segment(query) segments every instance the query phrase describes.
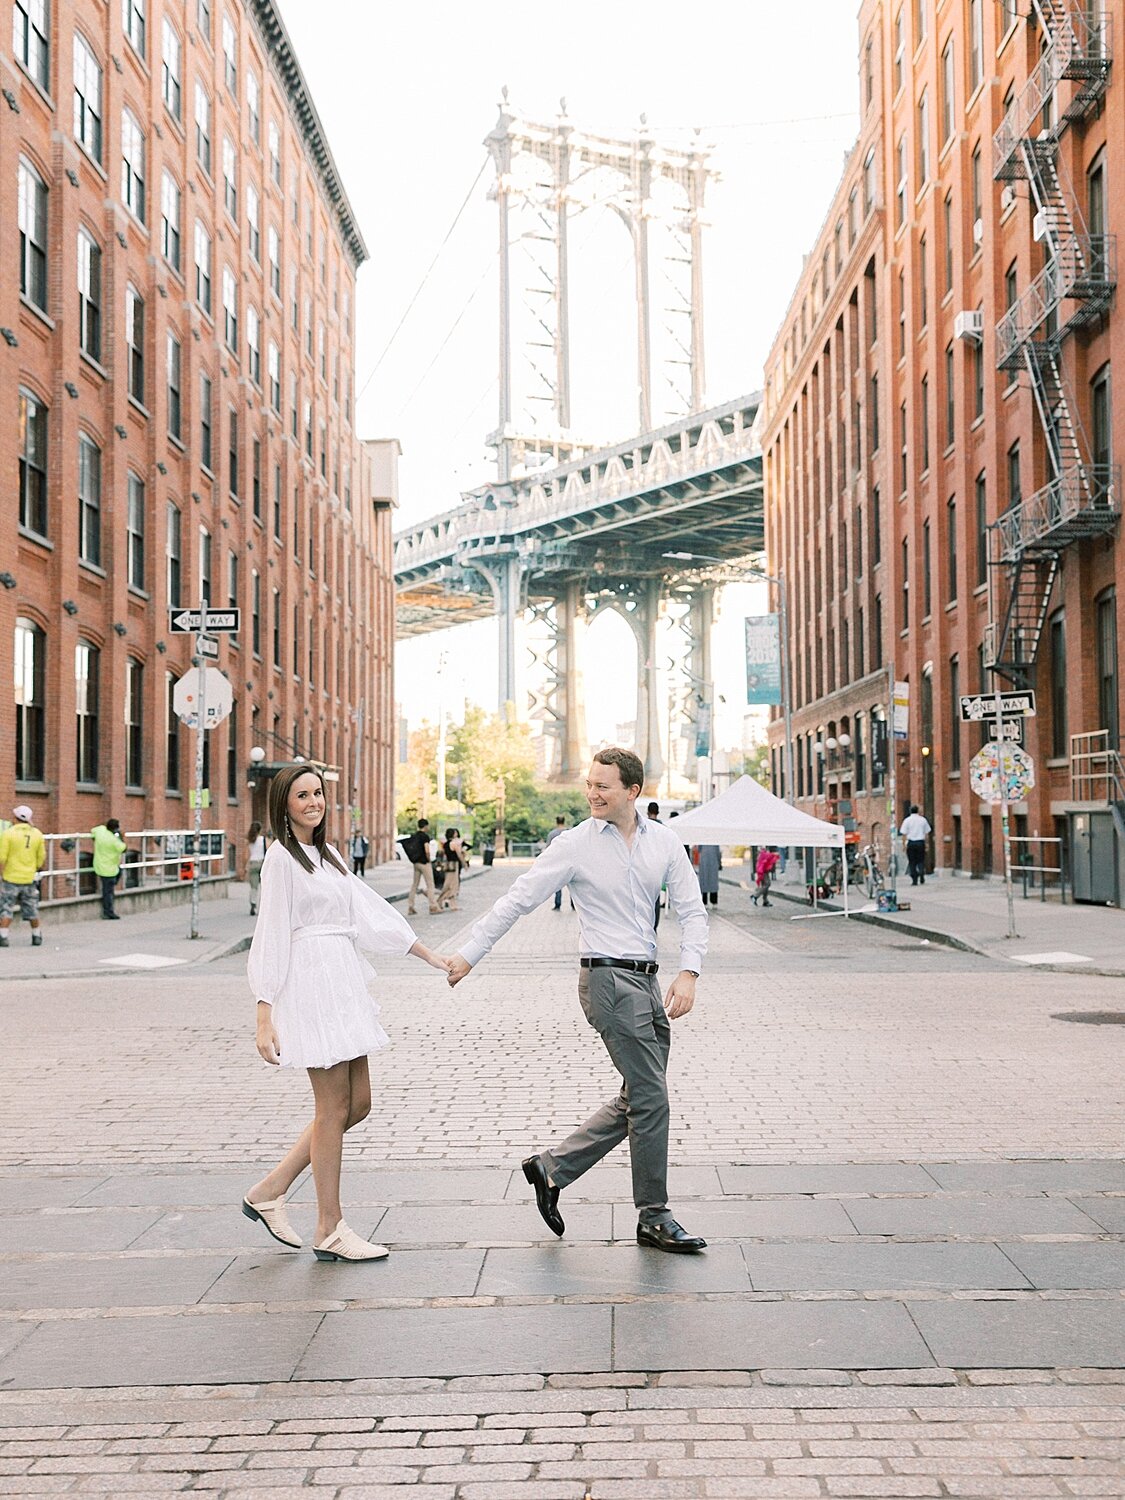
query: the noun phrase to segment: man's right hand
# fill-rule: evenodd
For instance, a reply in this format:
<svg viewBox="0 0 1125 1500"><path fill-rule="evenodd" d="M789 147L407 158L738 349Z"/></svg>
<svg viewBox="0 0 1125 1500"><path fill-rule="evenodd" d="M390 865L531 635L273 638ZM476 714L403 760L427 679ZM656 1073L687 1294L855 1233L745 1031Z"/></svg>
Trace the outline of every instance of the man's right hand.
<svg viewBox="0 0 1125 1500"><path fill-rule="evenodd" d="M472 967L464 957L459 954L454 954L449 962L448 975L448 984L452 989L471 972Z"/></svg>

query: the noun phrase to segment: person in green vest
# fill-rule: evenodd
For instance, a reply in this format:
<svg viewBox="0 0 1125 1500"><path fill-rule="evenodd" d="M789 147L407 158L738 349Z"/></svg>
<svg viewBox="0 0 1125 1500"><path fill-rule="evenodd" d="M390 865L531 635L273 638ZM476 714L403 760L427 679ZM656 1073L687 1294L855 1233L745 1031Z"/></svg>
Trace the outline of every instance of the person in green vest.
<svg viewBox="0 0 1125 1500"><path fill-rule="evenodd" d="M102 918L106 920L118 920L119 916L114 909L114 893L120 870L121 858L127 845L120 835L120 824L118 819L112 818L92 829L92 836L94 844L93 869L100 880L102 907Z"/></svg>

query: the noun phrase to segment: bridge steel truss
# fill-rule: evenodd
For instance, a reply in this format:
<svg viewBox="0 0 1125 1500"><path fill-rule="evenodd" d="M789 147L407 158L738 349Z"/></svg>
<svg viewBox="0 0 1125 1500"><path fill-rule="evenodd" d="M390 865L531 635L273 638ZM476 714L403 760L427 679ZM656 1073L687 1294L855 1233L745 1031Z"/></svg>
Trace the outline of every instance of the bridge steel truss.
<svg viewBox="0 0 1125 1500"><path fill-rule="evenodd" d="M991 527L990 620L985 642L985 664L1014 685L1026 687L1036 661L1063 550L1077 541L1106 534L1117 525L1120 513L1120 468L1091 460L1090 448L1064 367L1064 346L1073 333L1098 320L1111 304L1117 278L1115 237L1089 230L1058 153L1062 136L1098 105L1107 88L1111 63L1111 17L1079 0L1031 0L1045 43L1039 62L1011 104L994 138L993 175L999 181L1027 180L1035 213L1035 232L1045 249L1045 266L996 326L997 365L1008 371L1026 370L1043 432L1050 476L1046 485L1005 512Z"/></svg>
<svg viewBox="0 0 1125 1500"><path fill-rule="evenodd" d="M539 677L530 707L555 743L552 770L562 780L582 771L585 746L581 683L583 638L588 622L605 609L616 609L635 632L639 664L636 744L654 789L665 769L661 743L662 722L687 724L685 764L704 736L711 705L710 633L716 585L738 577L737 563L764 550L761 454L755 428L760 395L754 394L556 466L466 493L461 505L395 535L398 635L406 638L497 614L500 624L499 705L516 702L516 620L526 610L544 629L548 643L533 665ZM660 661L658 627L668 612L681 623L671 662ZM668 703L657 694L657 673L667 668L673 685ZM674 552L702 555L717 562L698 564L667 557Z"/></svg>

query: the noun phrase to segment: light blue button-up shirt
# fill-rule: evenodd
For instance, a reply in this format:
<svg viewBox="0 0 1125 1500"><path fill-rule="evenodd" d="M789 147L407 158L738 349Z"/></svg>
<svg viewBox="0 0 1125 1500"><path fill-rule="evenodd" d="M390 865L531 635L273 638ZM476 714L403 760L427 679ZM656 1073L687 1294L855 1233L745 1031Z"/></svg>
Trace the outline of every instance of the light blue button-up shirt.
<svg viewBox="0 0 1125 1500"><path fill-rule="evenodd" d="M553 840L476 925L459 951L468 964L476 966L520 917L532 911L563 886L569 886L579 920L581 955L654 960L656 956L655 907L662 885L666 885L670 901L681 926L680 968L700 972L708 938L708 925L697 879L681 841L669 826L639 817L631 848L614 824L592 817Z"/></svg>

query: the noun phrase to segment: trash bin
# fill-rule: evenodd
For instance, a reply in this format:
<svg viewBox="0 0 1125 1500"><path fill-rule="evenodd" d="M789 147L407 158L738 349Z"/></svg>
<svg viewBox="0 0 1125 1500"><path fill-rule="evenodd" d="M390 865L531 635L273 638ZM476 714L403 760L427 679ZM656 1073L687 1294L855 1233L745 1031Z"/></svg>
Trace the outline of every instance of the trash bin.
<svg viewBox="0 0 1125 1500"><path fill-rule="evenodd" d="M484 866L492 866L494 861L495 850L493 845L487 843L483 849L482 861Z"/></svg>

